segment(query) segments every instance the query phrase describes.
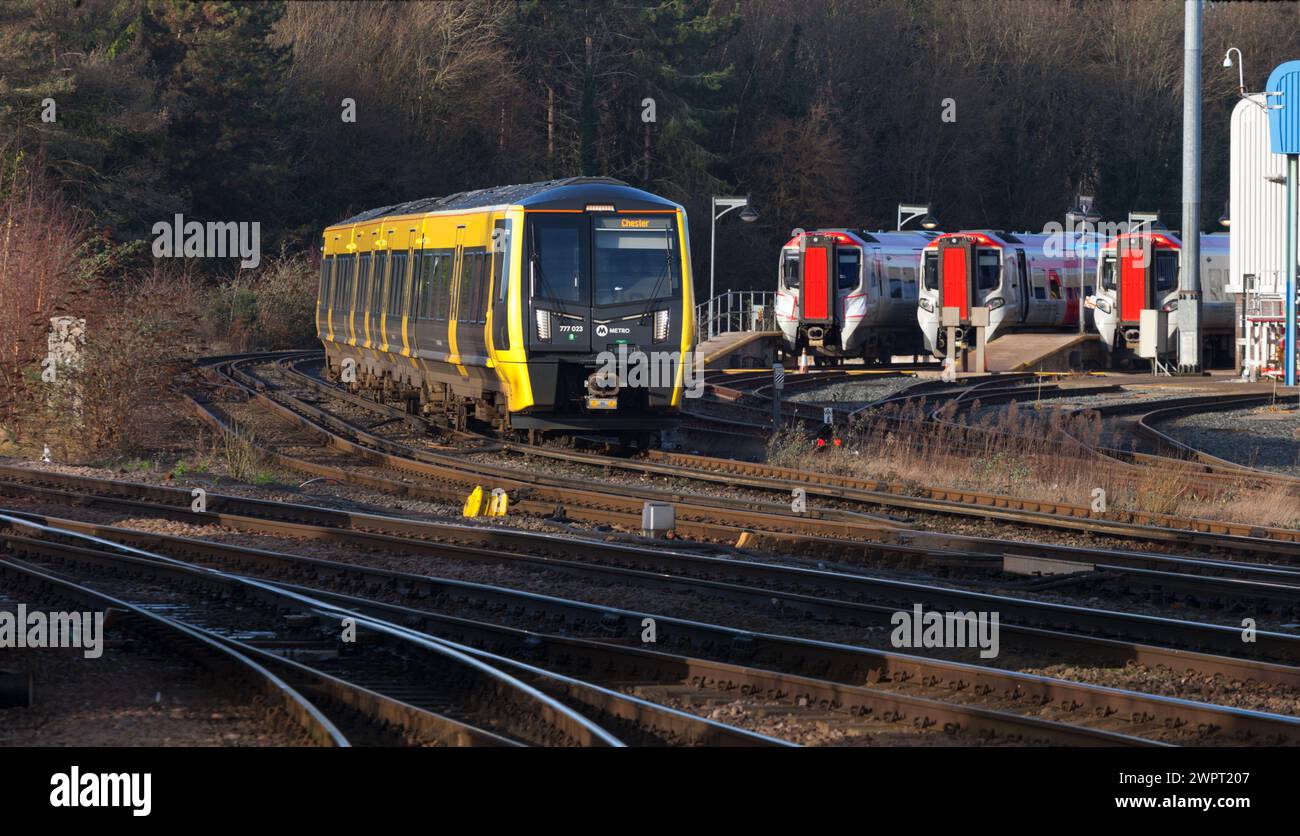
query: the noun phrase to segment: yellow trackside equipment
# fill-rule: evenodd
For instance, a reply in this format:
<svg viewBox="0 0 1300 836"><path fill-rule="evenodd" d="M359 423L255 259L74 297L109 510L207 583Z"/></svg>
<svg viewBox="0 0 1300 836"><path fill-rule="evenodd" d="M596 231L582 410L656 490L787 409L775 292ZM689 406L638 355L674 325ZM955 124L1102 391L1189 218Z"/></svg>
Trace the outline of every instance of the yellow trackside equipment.
<svg viewBox="0 0 1300 836"><path fill-rule="evenodd" d="M467 518L477 517L483 514L484 510L484 498L485 492L481 485L476 487L469 495L464 503L462 515Z"/></svg>
<svg viewBox="0 0 1300 836"><path fill-rule="evenodd" d="M505 517L507 513L509 503L508 494L502 489L498 488L493 490L487 515L494 517Z"/></svg>

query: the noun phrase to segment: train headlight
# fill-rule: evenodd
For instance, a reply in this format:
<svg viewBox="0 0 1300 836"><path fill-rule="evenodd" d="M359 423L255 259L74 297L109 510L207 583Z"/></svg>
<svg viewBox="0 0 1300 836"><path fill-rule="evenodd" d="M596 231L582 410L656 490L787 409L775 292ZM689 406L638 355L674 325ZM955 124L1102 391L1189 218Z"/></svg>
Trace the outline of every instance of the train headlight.
<svg viewBox="0 0 1300 836"><path fill-rule="evenodd" d="M1110 302L1106 299L1102 297L1096 297L1094 302L1095 308L1108 315L1112 313L1112 307Z"/></svg>
<svg viewBox="0 0 1300 836"><path fill-rule="evenodd" d="M543 310L536 310L536 319L537 335L540 340L549 342L551 339L551 315L549 311Z"/></svg>
<svg viewBox="0 0 1300 836"><path fill-rule="evenodd" d="M1161 306L1161 311L1168 313L1178 310L1178 300L1172 300Z"/></svg>
<svg viewBox="0 0 1300 836"><path fill-rule="evenodd" d="M1005 300L1001 297L992 297L986 300L985 305L990 311L998 309L1005 305Z"/></svg>
<svg viewBox="0 0 1300 836"><path fill-rule="evenodd" d="M925 298L919 298L919 306L928 313L933 313L935 309L934 304L929 300Z"/></svg>
<svg viewBox="0 0 1300 836"><path fill-rule="evenodd" d="M652 337L654 343L660 343L667 340L669 332L670 314L669 310L664 309L655 312L654 317Z"/></svg>

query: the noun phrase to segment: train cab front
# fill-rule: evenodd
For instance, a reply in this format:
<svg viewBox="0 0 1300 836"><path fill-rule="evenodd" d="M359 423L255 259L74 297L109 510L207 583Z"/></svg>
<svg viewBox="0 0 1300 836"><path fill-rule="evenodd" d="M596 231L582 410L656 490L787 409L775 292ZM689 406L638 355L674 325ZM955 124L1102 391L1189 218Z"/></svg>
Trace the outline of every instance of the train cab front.
<svg viewBox="0 0 1300 836"><path fill-rule="evenodd" d="M1114 351L1131 352L1137 349L1140 342L1142 311L1155 310L1164 315L1166 330L1172 330L1173 325L1168 315L1177 309L1178 275L1181 243L1172 235L1160 233L1134 233L1121 235L1104 244L1098 263L1098 293L1093 301L1097 326L1104 343Z"/></svg>
<svg viewBox="0 0 1300 836"><path fill-rule="evenodd" d="M524 429L590 430L624 433L653 432L671 427L693 370L683 367L693 354L693 312L682 212L657 205L650 208L633 205L629 209L612 204L586 205L582 211L529 212L525 223L524 310L532 407L512 416L512 426Z"/></svg>
<svg viewBox="0 0 1300 836"><path fill-rule="evenodd" d="M945 309L949 309L955 340L955 351L974 347L975 333L971 318L971 309L980 305L990 309L990 322L986 333L990 339L1001 317L995 313L1004 306L1008 294L1002 291L1002 254L1004 248L989 236L981 233L950 233L939 236L922 251L922 283L918 295L918 319L927 349L939 357L947 352L948 328L945 322Z"/></svg>
<svg viewBox="0 0 1300 836"><path fill-rule="evenodd" d="M862 285L864 257L862 242L843 231L820 232L800 232L783 247L777 302L777 316L788 348L793 354L808 350L813 354L836 358L859 354L861 335L854 328L865 312L866 300Z"/></svg>

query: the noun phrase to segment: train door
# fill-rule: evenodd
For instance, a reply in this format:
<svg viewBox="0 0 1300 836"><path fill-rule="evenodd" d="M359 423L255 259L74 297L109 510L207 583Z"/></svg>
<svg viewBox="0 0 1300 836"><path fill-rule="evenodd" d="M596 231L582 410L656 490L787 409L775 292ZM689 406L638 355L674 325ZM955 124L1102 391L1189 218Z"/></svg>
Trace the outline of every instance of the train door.
<svg viewBox="0 0 1300 836"><path fill-rule="evenodd" d="M1119 246L1117 254L1119 261L1120 273L1117 292L1118 300L1119 320L1121 324L1140 324L1141 310L1154 308L1154 288L1150 278L1151 267L1153 262L1150 241L1143 241L1140 247L1133 246L1134 242L1130 239Z"/></svg>
<svg viewBox="0 0 1300 836"><path fill-rule="evenodd" d="M1029 302L1031 293L1026 254L1024 248L1016 248L1016 267L1018 274L1015 281L1008 285L1013 287L1018 295L1018 322L1023 323L1029 322Z"/></svg>
<svg viewBox="0 0 1300 836"><path fill-rule="evenodd" d="M944 239L939 243L940 307L955 307L959 309L961 322L969 321L969 312L972 305L974 292L975 242L967 239Z"/></svg>
<svg viewBox="0 0 1300 836"><path fill-rule="evenodd" d="M837 284L836 289L837 309L840 313L839 320L845 332L841 339L840 346L847 345L845 338L850 327L860 321L865 312L862 306L863 297L859 289L864 278L862 249L857 247L836 247L835 252L837 271ZM854 316L851 323L849 319L850 315Z"/></svg>
<svg viewBox="0 0 1300 836"><path fill-rule="evenodd" d="M492 238L492 274L491 301L492 337L493 346L496 351L505 351L510 349L508 303L509 295L510 267L512 252L512 222L507 219L496 219L494 223Z"/></svg>
<svg viewBox="0 0 1300 836"><path fill-rule="evenodd" d="M800 322L806 325L831 325L834 321L837 278L833 271L835 252L833 239L819 235L807 235L801 266Z"/></svg>

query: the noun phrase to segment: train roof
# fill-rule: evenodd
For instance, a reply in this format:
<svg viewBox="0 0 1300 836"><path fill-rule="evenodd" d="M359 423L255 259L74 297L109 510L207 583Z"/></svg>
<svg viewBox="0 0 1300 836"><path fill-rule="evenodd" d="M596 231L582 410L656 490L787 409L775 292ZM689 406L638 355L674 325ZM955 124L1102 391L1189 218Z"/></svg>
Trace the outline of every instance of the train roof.
<svg viewBox="0 0 1300 836"><path fill-rule="evenodd" d="M1156 239L1158 244L1166 248L1180 249L1182 245L1181 237L1176 231L1164 230L1124 233L1116 237L1107 239L1102 248L1114 249L1117 241L1137 239L1145 237L1152 237ZM1226 253L1230 247L1230 235L1226 233L1201 233L1200 238L1200 246L1203 253L1207 251L1211 252Z"/></svg>
<svg viewBox="0 0 1300 836"><path fill-rule="evenodd" d="M449 211L520 205L530 209L571 210L582 211L590 203L614 204L620 211L664 210L678 208L672 201L630 186L624 182L613 178L595 177L573 177L556 180L496 187L460 192L446 196L420 199L366 210L331 226L346 226L385 217L407 216Z"/></svg>
<svg viewBox="0 0 1300 836"><path fill-rule="evenodd" d="M854 238L859 244L903 248L920 248L941 233L929 231L906 230L902 231L869 231L864 229L842 228L820 228L802 231L804 235L824 234L839 234ZM798 236L793 236L784 244L785 248L797 246Z"/></svg>

